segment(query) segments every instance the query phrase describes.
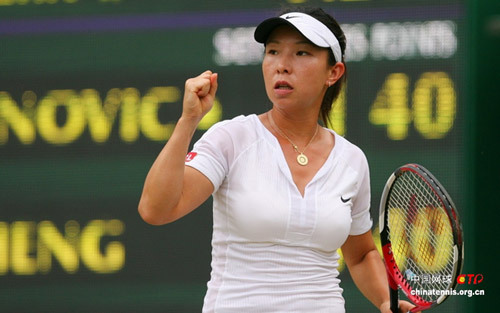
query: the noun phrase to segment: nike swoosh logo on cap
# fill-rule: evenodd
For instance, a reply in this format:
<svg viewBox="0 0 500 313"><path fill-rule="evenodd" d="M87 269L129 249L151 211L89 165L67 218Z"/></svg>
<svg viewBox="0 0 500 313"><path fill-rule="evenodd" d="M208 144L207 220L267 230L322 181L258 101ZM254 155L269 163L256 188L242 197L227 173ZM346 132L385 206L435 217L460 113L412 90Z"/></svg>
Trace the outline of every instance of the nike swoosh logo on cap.
<svg viewBox="0 0 500 313"><path fill-rule="evenodd" d="M286 19L296 18L299 16L291 16L289 15L284 18Z"/></svg>

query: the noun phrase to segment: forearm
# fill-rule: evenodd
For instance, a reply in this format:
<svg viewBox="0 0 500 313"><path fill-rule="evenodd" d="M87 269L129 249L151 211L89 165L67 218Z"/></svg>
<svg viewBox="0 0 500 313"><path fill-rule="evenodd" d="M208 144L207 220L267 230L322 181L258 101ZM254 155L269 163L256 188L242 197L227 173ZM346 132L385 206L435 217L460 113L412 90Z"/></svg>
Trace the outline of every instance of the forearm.
<svg viewBox="0 0 500 313"><path fill-rule="evenodd" d="M375 249L368 252L360 262L349 267L350 274L358 288L367 299L370 300L378 309L385 302L389 301L388 283L387 282L386 270L379 254Z"/></svg>
<svg viewBox="0 0 500 313"><path fill-rule="evenodd" d="M164 224L168 219L169 213L178 203L182 193L185 164L185 158L188 151L191 140L198 124L197 120L185 118L181 117L178 122L170 138L156 159L147 175L139 204L139 213L146 222L153 224Z"/></svg>

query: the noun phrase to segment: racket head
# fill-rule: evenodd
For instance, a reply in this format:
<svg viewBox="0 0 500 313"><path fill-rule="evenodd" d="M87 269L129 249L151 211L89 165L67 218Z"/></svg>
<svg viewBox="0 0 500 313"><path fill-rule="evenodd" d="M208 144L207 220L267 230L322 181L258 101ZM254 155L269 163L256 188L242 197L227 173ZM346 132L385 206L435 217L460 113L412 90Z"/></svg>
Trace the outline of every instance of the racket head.
<svg viewBox="0 0 500 313"><path fill-rule="evenodd" d="M463 263L463 237L461 224L455 204L441 183L426 169L422 166L417 164L407 164L396 169L389 178L384 188L380 204L379 224L381 244L391 290L391 298L397 295L397 287L394 292L394 286L398 286L413 303L417 306L412 312L431 308L442 303L450 294L442 291L432 295L420 295L412 294L412 290L446 290L455 288Z"/></svg>

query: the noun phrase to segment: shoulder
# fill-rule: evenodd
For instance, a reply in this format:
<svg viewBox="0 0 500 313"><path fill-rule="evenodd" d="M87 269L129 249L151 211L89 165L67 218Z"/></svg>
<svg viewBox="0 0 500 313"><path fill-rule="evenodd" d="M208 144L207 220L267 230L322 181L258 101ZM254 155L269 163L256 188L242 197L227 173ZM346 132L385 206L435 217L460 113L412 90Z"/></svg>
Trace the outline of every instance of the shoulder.
<svg viewBox="0 0 500 313"><path fill-rule="evenodd" d="M224 168L226 172L231 168L233 163L238 157L243 152L260 140L260 135L262 125L259 126L260 121L256 115L250 115L248 116L238 116L232 119L219 122L210 127L195 144L192 151L198 155L204 155L213 160L217 160L221 164L221 168Z"/></svg>
<svg viewBox="0 0 500 313"><path fill-rule="evenodd" d="M220 132L226 132L230 134L235 131L239 132L243 131L247 131L251 129L255 129L256 119L259 119L254 115L249 115L247 116L241 115L230 119L221 121L216 123L207 130L205 134L208 134Z"/></svg>
<svg viewBox="0 0 500 313"><path fill-rule="evenodd" d="M359 172L363 172L368 171L368 161L365 154L360 147L359 147L345 138L335 133L336 141L336 145L340 146L339 156L341 160L345 163L345 165Z"/></svg>
<svg viewBox="0 0 500 313"><path fill-rule="evenodd" d="M229 141L253 141L259 137L258 132L259 127L258 123L260 122L255 114L246 116L242 115L235 117L231 119L225 120L218 122L212 126L203 134L202 138L205 140L215 140L219 139Z"/></svg>
<svg viewBox="0 0 500 313"><path fill-rule="evenodd" d="M208 147L214 151L218 151L224 155L228 156L238 154L240 151L245 149L256 142L262 137L260 133L263 126L259 125L260 121L256 115L245 116L241 115L231 119L222 121L217 123L210 127L194 145L194 149L199 149L203 146Z"/></svg>

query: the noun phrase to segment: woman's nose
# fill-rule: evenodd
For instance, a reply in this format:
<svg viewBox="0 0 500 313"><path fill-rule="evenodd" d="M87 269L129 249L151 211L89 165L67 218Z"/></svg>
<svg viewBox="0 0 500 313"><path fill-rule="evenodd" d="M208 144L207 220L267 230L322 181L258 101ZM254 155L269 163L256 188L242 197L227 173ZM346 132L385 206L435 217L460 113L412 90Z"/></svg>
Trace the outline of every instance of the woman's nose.
<svg viewBox="0 0 500 313"><path fill-rule="evenodd" d="M278 60L277 65L277 69L276 69L278 73L288 73L288 75L291 71L291 64L289 58L285 56L281 55Z"/></svg>

